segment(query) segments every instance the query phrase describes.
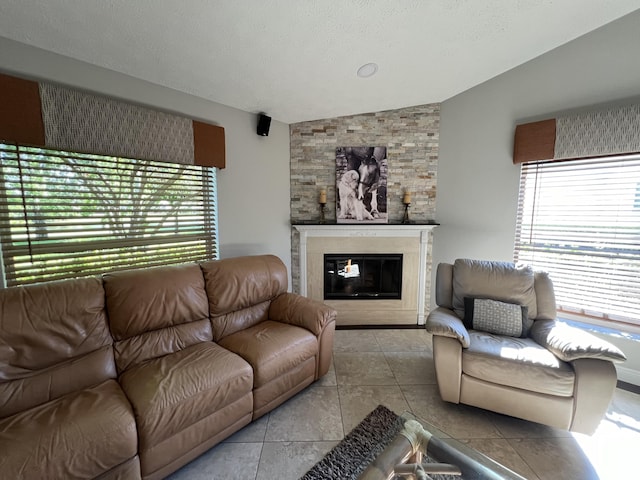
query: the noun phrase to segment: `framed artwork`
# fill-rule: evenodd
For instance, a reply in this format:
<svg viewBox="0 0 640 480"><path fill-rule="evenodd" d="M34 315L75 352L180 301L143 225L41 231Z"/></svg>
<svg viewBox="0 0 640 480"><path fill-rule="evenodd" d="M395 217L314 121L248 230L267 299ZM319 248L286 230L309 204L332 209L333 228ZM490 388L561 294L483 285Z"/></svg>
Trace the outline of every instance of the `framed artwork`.
<svg viewBox="0 0 640 480"><path fill-rule="evenodd" d="M388 223L387 204L387 178L388 174L387 147L337 147L336 152L336 215L337 223Z"/></svg>

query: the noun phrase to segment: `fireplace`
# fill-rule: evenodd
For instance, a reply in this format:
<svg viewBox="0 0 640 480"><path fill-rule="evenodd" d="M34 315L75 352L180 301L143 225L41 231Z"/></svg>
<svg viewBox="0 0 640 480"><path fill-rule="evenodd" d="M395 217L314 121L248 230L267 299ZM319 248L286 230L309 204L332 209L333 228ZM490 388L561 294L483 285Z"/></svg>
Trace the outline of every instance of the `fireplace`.
<svg viewBox="0 0 640 480"><path fill-rule="evenodd" d="M338 224L303 225L293 225L299 235L294 235L293 243L298 249L291 262L300 269L292 268L292 277L299 273L299 293L312 299L324 302L338 311L336 325L423 325L430 300L431 257L430 253L431 233L436 224L368 224L364 225ZM364 256L385 260L396 255L399 260L389 273L378 275L376 266L369 274L369 263L364 263ZM357 296L352 296L353 291L347 282L355 278L353 268L349 268L349 275L345 275L350 258L352 267L356 264L364 287ZM333 293L341 297L325 297L325 283L336 283ZM327 280L325 276L326 263L338 278ZM396 287L401 291L394 298L383 296ZM379 286L377 297L368 287L375 284ZM375 301L359 301L364 298Z"/></svg>
<svg viewBox="0 0 640 480"><path fill-rule="evenodd" d="M340 299L365 300L402 299L402 276L403 254L361 254L324 254L324 300L331 300Z"/></svg>

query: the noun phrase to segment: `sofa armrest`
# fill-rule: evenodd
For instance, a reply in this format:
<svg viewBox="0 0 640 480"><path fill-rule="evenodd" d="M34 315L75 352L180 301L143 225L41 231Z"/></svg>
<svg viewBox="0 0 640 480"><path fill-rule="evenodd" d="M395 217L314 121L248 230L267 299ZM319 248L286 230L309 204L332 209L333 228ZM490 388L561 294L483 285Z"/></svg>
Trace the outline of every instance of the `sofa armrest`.
<svg viewBox="0 0 640 480"><path fill-rule="evenodd" d="M563 361L570 362L575 360L588 358L605 360L613 362L622 362L626 360L624 353L612 344L586 331L555 320L536 320L531 330L530 335L535 342L546 348Z"/></svg>
<svg viewBox="0 0 640 480"><path fill-rule="evenodd" d="M615 367L612 362L591 358L575 359L571 364L575 372L574 393L574 411L570 430L576 432L592 435L596 430L601 420L605 415L616 388L617 380L617 375Z"/></svg>
<svg viewBox="0 0 640 480"><path fill-rule="evenodd" d="M461 319L455 315L453 311L447 308L439 307L432 311L429 315L426 322L426 330L435 335L450 337L456 339L461 343L463 348L468 348L470 344L470 338L468 332Z"/></svg>
<svg viewBox="0 0 640 480"><path fill-rule="evenodd" d="M284 293L275 298L270 304L269 313L269 319L305 328L317 336L321 334L327 324L334 322L337 314L335 310L320 302L292 293Z"/></svg>

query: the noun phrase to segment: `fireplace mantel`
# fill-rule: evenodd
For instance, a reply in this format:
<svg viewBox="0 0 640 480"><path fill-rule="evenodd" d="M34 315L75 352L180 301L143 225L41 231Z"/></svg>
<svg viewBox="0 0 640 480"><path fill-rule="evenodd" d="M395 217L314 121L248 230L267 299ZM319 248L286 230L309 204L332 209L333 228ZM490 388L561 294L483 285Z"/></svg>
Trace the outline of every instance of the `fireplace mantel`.
<svg viewBox="0 0 640 480"><path fill-rule="evenodd" d="M340 223L323 223L301 222L299 223L292 223L293 228L299 231L359 231L370 232L374 235L390 231L413 231L430 230L440 225L434 222L420 223L364 223L360 224Z"/></svg>
<svg viewBox="0 0 640 480"><path fill-rule="evenodd" d="M301 294L322 301L338 309L338 324L357 324L356 316L366 316L371 324L410 323L425 324L425 307L427 301L430 266L431 261L430 254L431 232L438 224L427 224L297 224L292 226L299 234L299 273ZM372 312L368 313L362 301L357 301L357 311L351 300L325 301L321 293L321 283L318 276L322 266L322 254L327 253L355 253L348 250L367 250L373 253L387 253L391 249L405 254L406 261L405 270L410 280L402 283L408 290L402 294L408 296L402 301L373 300L365 303L371 304Z"/></svg>

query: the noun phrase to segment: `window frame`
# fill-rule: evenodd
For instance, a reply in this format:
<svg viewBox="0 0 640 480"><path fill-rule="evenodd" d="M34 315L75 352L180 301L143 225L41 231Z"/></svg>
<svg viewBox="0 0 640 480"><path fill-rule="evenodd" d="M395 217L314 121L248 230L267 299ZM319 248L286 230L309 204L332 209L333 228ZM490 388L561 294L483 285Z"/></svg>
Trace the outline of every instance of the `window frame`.
<svg viewBox="0 0 640 480"><path fill-rule="evenodd" d="M615 203L602 205L600 216L592 215L591 220L606 218L606 212L626 207L623 199L630 195L631 204L627 206L631 213L619 213L619 230L614 234L603 229L603 234L599 235L588 230L582 232L584 236L568 240L563 232L557 237L564 246L567 256L569 251L572 258L590 261L589 265L594 263L591 259L598 256L613 262L622 258L611 245L629 245L629 239L624 243L624 230L627 226L630 238L640 238L640 212L636 212L638 222L634 222L634 212L635 206L632 193L632 186L638 177L629 177L628 186L623 189L619 184L613 183L616 176L625 172L637 175L640 170L640 155L619 155L614 156L554 161L525 162L521 164L520 180L514 244L514 261L530 264L535 269L549 270L558 298L558 315L564 318L589 322L597 325L609 327L615 326L640 331L640 315L633 316L632 312L637 310L630 309L631 315L621 315L612 302L609 310L601 303L599 311L581 308L562 295L567 283L563 275L569 269L563 263L561 245L553 252L552 246L543 247L533 245L545 237L544 229L547 229L547 241L554 237L552 233L554 225L549 219L556 217L565 220L571 216L563 209L570 208L570 201L576 201L580 198L577 190L569 190L570 186L565 186L566 205L559 207L555 217L550 207L553 203L541 198L542 193L550 196L559 194L554 191L560 187L553 184L554 179L550 179L551 175L561 176L573 172L576 179L585 179L599 168L608 169L616 175L604 175L605 181L592 174L594 203L606 197L598 195L607 191L610 199L615 199ZM640 293L640 244L633 253L629 253L632 271L636 273L635 282L630 284L629 290L637 289ZM593 273L599 270L591 265L590 269L581 270L582 278L574 279L576 295L582 295L595 286L583 287L585 272ZM611 286L603 297L614 298L619 292L614 289L615 284L610 278ZM640 304L640 294L632 295L633 305ZM596 253L597 239L608 241L609 247L603 242ZM558 256L557 265L551 259L554 255ZM609 276L621 279L624 274ZM604 186L603 192L598 191L598 186ZM579 175L575 175L578 170L583 172ZM588 184L584 183L582 187L584 190ZM547 182L539 186L537 182ZM572 177L567 183L574 182ZM546 261L541 257L548 256ZM539 226L545 220L546 224ZM539 253L538 260L534 258Z"/></svg>
<svg viewBox="0 0 640 480"><path fill-rule="evenodd" d="M22 285L46 280L96 275L109 271L219 258L217 183L216 167L209 167L72 152L45 147L0 142L0 151L3 161L0 169L0 287ZM7 258L17 259L19 253L25 250L25 241L33 263L34 255L50 252L57 259L83 252L89 266L65 273L55 268L45 268L32 279L15 279L13 270L5 263ZM37 202L51 193L47 188L58 189L58 197L52 197L41 215L34 215L27 206L28 202ZM78 221L77 208L83 209L92 203L95 213L83 233L83 225L68 226ZM38 181L33 180L28 188L24 169L35 171L35 167L28 167L29 162L50 167ZM124 218L123 229L115 239L105 238L114 235L113 225L98 214L108 215L109 211ZM45 238L55 234L61 237L61 241L39 242L33 218L40 222L47 221ZM11 184L15 185L18 177L24 218L20 226L16 218L16 188L10 188L9 171L13 173ZM126 203L118 203L119 208L105 206L117 196ZM108 193L103 195L96 189L101 180ZM117 190L111 188L108 182L120 178ZM130 181L131 192L127 193L124 188L125 179ZM168 227L168 212L172 212L173 223ZM16 233L19 228L24 228L20 242ZM27 195L35 191L44 193L40 197ZM66 212L56 211L61 204L67 208ZM83 205L77 199L85 195L87 200ZM129 218L129 231L125 230L126 218ZM70 181L73 186L66 192L65 187ZM144 260L144 251L153 252ZM124 260L128 255L135 259L131 262ZM95 226L101 223L108 225L102 229ZM87 188L78 194L82 183ZM110 255L113 261L110 267L107 259ZM185 258L179 258L179 252L184 252ZM70 266L77 265L68 257ZM136 187L140 196L135 200ZM60 216L47 215L55 211Z"/></svg>

